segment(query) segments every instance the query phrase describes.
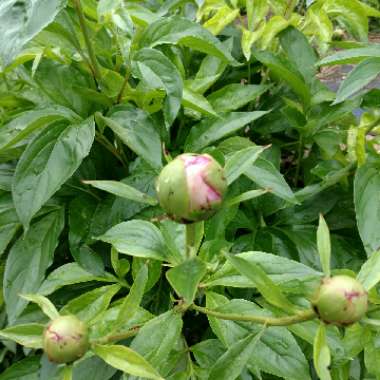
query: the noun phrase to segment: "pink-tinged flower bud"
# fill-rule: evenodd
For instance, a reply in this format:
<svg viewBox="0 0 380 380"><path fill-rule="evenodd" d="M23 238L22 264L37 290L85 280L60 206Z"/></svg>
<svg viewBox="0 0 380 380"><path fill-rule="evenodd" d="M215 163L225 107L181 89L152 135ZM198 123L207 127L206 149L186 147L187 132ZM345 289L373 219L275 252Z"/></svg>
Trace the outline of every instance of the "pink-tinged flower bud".
<svg viewBox="0 0 380 380"><path fill-rule="evenodd" d="M224 194L227 188L227 183L225 178L223 169L216 160L209 155L205 154L182 154L165 166L158 177L157 186L157 190L159 201L161 206L171 218L177 221L185 223L190 223L207 219L213 215L222 203Z"/></svg>
<svg viewBox="0 0 380 380"><path fill-rule="evenodd" d="M82 357L87 351L89 347L88 327L76 317L71 315L68 316L61 316L52 321L47 327L44 332L43 341L44 350L50 361L57 363L70 363Z"/></svg>
<svg viewBox="0 0 380 380"><path fill-rule="evenodd" d="M324 278L317 292L316 297L313 303L316 311L321 319L326 322L340 326L347 326L360 320L366 313L368 306L368 297L367 293L360 282L353 278L345 275L340 275L329 278Z"/></svg>

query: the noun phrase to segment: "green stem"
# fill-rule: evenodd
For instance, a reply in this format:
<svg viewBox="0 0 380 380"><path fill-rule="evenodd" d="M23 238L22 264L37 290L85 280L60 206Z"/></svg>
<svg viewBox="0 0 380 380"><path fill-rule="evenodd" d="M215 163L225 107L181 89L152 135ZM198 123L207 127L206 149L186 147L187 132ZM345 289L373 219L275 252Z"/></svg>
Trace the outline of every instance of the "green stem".
<svg viewBox="0 0 380 380"><path fill-rule="evenodd" d="M213 310L195 305L192 305L190 308L197 311L220 319L238 321L252 322L262 324L269 326L286 326L315 319L317 317L316 313L312 309L299 312L295 315L283 317L268 317L252 315L246 315L230 313L224 313Z"/></svg>
<svg viewBox="0 0 380 380"><path fill-rule="evenodd" d="M95 139L98 142L111 153L122 163L124 167L127 167L127 165L123 158L117 150L103 135L98 132L96 132Z"/></svg>
<svg viewBox="0 0 380 380"><path fill-rule="evenodd" d="M125 75L125 78L119 93L117 97L116 103L118 104L122 101L123 95L127 86L130 75L130 69L127 69L127 71Z"/></svg>
<svg viewBox="0 0 380 380"><path fill-rule="evenodd" d="M302 157L303 159L303 153L304 147L303 138L301 134L299 140L297 157L296 170L295 174L294 181L295 186L299 185L298 184L299 177L301 165Z"/></svg>
<svg viewBox="0 0 380 380"><path fill-rule="evenodd" d="M97 339L91 342L93 344L106 344L123 340L127 339L136 335L139 331L141 326L137 326L123 333L108 335L102 338Z"/></svg>
<svg viewBox="0 0 380 380"><path fill-rule="evenodd" d="M196 256L195 242L196 236L196 223L192 223L190 224L186 224L186 255L188 259L192 258Z"/></svg>
<svg viewBox="0 0 380 380"><path fill-rule="evenodd" d="M97 61L92 44L90 38L83 11L80 0L74 0L74 2L77 12L79 19L80 26L84 37L89 56L92 65L92 69L95 77L97 81L100 81L101 77L99 67Z"/></svg>

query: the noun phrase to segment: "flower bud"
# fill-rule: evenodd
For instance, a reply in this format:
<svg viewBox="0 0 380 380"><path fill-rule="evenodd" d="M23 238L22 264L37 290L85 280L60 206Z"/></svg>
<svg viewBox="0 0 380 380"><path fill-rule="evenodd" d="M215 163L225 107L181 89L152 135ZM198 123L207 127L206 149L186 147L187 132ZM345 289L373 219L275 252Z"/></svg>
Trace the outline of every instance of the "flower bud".
<svg viewBox="0 0 380 380"><path fill-rule="evenodd" d="M85 354L89 347L88 327L76 317L71 315L68 316L61 316L52 321L47 327L44 332L43 341L44 350L50 361L57 363L69 363L80 358Z"/></svg>
<svg viewBox="0 0 380 380"><path fill-rule="evenodd" d="M182 154L176 158L164 167L159 176L157 183L157 190L159 201L162 207L172 219L185 223L190 223L207 219L213 215L221 204L227 187L227 183L224 174L223 168L210 155L204 154L200 155L196 154Z"/></svg>
<svg viewBox="0 0 380 380"><path fill-rule="evenodd" d="M360 320L366 313L368 306L368 297L367 293L360 282L353 278L345 275L339 275L337 276L323 279L313 304L316 311L321 319L327 323L329 323L341 326L347 326Z"/></svg>

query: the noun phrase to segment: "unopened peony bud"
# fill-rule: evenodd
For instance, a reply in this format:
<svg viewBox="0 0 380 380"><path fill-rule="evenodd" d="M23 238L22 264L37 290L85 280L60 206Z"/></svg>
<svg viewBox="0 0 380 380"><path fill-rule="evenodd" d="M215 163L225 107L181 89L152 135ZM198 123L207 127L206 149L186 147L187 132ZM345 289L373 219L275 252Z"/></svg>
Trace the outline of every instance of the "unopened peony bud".
<svg viewBox="0 0 380 380"><path fill-rule="evenodd" d="M210 155L204 154L200 155L196 154L182 154L176 158L164 167L159 176L157 183L157 191L160 204L170 217L177 221L185 223L189 223L207 219L214 214L222 202L227 185L223 169Z"/></svg>
<svg viewBox="0 0 380 380"><path fill-rule="evenodd" d="M347 326L360 320L366 313L368 306L368 297L367 293L360 282L353 278L345 275L339 275L337 276L323 279L314 302L314 307L320 318L327 323L329 323L341 326Z"/></svg>
<svg viewBox="0 0 380 380"><path fill-rule="evenodd" d="M44 350L50 361L57 363L70 363L80 358L85 354L89 347L88 329L85 324L76 317L71 315L69 316L61 316L52 321L47 327L44 333L43 342Z"/></svg>

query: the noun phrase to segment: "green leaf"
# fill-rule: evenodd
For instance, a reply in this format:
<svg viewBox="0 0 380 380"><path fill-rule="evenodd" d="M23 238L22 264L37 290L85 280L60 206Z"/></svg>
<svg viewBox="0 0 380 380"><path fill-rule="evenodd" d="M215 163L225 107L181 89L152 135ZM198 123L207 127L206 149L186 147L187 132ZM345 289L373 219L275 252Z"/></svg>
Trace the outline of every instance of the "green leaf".
<svg viewBox="0 0 380 380"><path fill-rule="evenodd" d="M8 339L14 341L19 344L29 348L37 349L42 348L43 344L42 339L45 326L40 324L34 323L29 324L17 325L0 330L0 337L4 339Z"/></svg>
<svg viewBox="0 0 380 380"><path fill-rule="evenodd" d="M56 105L24 112L20 114L15 118L0 128L0 150L8 149L29 136L37 130L45 127L59 120L66 120L74 122L79 120L79 116L69 109L67 108Z"/></svg>
<svg viewBox="0 0 380 380"><path fill-rule="evenodd" d="M70 178L79 166L84 158L88 155L94 139L95 131L94 120L90 118L80 124L75 124L68 126L60 124L54 126L41 132L28 146L22 155L17 165L12 188L12 193L16 209L20 219L26 229L27 229L32 218L52 195L58 190L66 180Z"/></svg>
<svg viewBox="0 0 380 380"><path fill-rule="evenodd" d="M145 48L138 51L133 57L133 74L137 77L142 80L150 86L162 88L166 91L167 95L164 108L164 114L167 127L169 128L172 124L177 115L180 108L182 98L183 86L181 76L176 66L161 52L158 50ZM144 34L146 36L148 32Z"/></svg>
<svg viewBox="0 0 380 380"><path fill-rule="evenodd" d="M59 315L59 314L53 303L47 298L43 296L36 294L21 294L20 296L24 299L28 301L36 303L42 310L46 316L47 315L51 320L53 320L60 316Z"/></svg>
<svg viewBox="0 0 380 380"><path fill-rule="evenodd" d="M209 19L203 24L203 27L208 30L214 35L218 35L223 29L237 18L240 12L240 9L232 9L227 5L218 9L218 11Z"/></svg>
<svg viewBox="0 0 380 380"><path fill-rule="evenodd" d="M102 313L106 311L114 295L120 290L120 286L116 284L97 288L93 290L83 294L78 297L71 300L60 310L60 314L65 315L70 314L74 314L81 320L89 324L95 323L98 319L102 317Z"/></svg>
<svg viewBox="0 0 380 380"><path fill-rule="evenodd" d="M307 282L318 283L323 274L299 262L283 257L263 252L255 251L248 251L236 255L236 256L260 266L273 282L284 291L292 293L298 293L301 288L303 291ZM241 275L239 271L228 261L205 282L204 286L219 286L251 287L256 284L250 280L245 276Z"/></svg>
<svg viewBox="0 0 380 380"><path fill-rule="evenodd" d="M311 97L309 89L305 82L304 78L296 70L292 69L292 65L287 61L279 56L276 56L271 53L267 51L255 51L254 54L255 58L270 69L273 73L288 84L299 97L305 105L309 105Z"/></svg>
<svg viewBox="0 0 380 380"><path fill-rule="evenodd" d="M4 277L4 296L9 322L12 324L25 308L27 302L19 297L19 293L36 293L38 290L45 276L45 272L52 262L55 249L58 244L58 239L64 225L64 214L62 209L52 212L35 223L31 227L25 235L20 237L12 247L9 253L6 263Z"/></svg>
<svg viewBox="0 0 380 380"><path fill-rule="evenodd" d="M166 272L166 276L169 282L179 296L184 298L187 304L191 304L195 297L199 283L207 272L206 264L198 258L193 258L182 263L173 268Z"/></svg>
<svg viewBox="0 0 380 380"><path fill-rule="evenodd" d="M181 315L172 311L169 311L153 319L146 323L139 331L139 332L132 342L131 348L139 353L150 363L160 371L160 366L164 365L167 358L180 336L182 328L182 322Z"/></svg>
<svg viewBox="0 0 380 380"><path fill-rule="evenodd" d="M158 380L163 380L163 379L153 366L139 354L133 350L127 347L119 345L96 345L93 349L96 354L111 366L131 375Z"/></svg>
<svg viewBox="0 0 380 380"><path fill-rule="evenodd" d="M14 363L3 372L0 376L0 380L29 380L25 377L30 376L33 372L38 374L40 367L40 358L37 356L29 356L25 358Z"/></svg>
<svg viewBox="0 0 380 380"><path fill-rule="evenodd" d="M332 380L331 375L329 371L330 361L331 363L330 351L327 345L326 338L326 332L324 324L321 322L314 341L313 352L314 366L318 375L321 380Z"/></svg>
<svg viewBox="0 0 380 380"><path fill-rule="evenodd" d="M219 119L205 119L198 124L192 127L185 143L185 151L192 151L197 152L208 146L209 144L237 131L253 121L268 113L267 111L256 111L252 112L232 112Z"/></svg>
<svg viewBox="0 0 380 380"><path fill-rule="evenodd" d="M356 171L354 185L354 199L357 225L363 244L368 256L380 249L380 229L378 228L380 221L380 204L377 199L380 189L380 177L379 170L377 167L367 164L362 166Z"/></svg>
<svg viewBox="0 0 380 380"><path fill-rule="evenodd" d="M116 332L124 323L132 318L137 311L143 297L145 288L148 280L148 269L146 265L143 265L138 272L133 284L128 295L125 297L120 309L117 319L113 327Z"/></svg>
<svg viewBox="0 0 380 380"><path fill-rule="evenodd" d="M113 227L100 237L98 239L111 244L118 252L138 257L155 259L158 260L166 260L166 247L161 233L157 227L151 223L140 220L133 220L131 221L121 223Z"/></svg>
<svg viewBox="0 0 380 380"><path fill-rule="evenodd" d="M303 33L293 27L289 27L282 32L281 31L280 37L281 45L290 61L298 70L302 75L307 83L311 83L314 79L316 72L315 65L317 61L317 56L314 50Z"/></svg>
<svg viewBox="0 0 380 380"><path fill-rule="evenodd" d="M380 59L380 44L374 44L367 47L360 48L356 48L339 51L334 54L324 58L318 62L318 65L322 66L326 65L347 64L357 63L368 58L375 57Z"/></svg>
<svg viewBox="0 0 380 380"><path fill-rule="evenodd" d="M378 284L380 280L380 251L378 251L373 253L370 257L362 266L357 276L357 278L362 284L364 288L368 291Z"/></svg>
<svg viewBox="0 0 380 380"><path fill-rule="evenodd" d="M263 334L265 331L265 326L258 334L251 334L232 345L228 349L216 362L211 369L211 371L208 380L234 380L240 375L247 364Z"/></svg>
<svg viewBox="0 0 380 380"><path fill-rule="evenodd" d="M297 204L299 203L295 195L289 186L286 182L284 178L271 162L261 157L258 157L253 166L249 168L245 171L245 175L254 182L258 185L263 188L268 189L274 194L283 199L293 204Z"/></svg>
<svg viewBox="0 0 380 380"><path fill-rule="evenodd" d="M226 200L226 206L228 207L250 200L268 193L268 190L252 190L243 193L235 197Z"/></svg>
<svg viewBox="0 0 380 380"><path fill-rule="evenodd" d="M142 203L148 204L153 206L157 204L157 200L150 196L141 192L130 186L121 182L116 181L98 180L99 181L94 180L90 181L91 180L87 180L82 182L88 185L90 185L101 190L103 190L120 197Z"/></svg>
<svg viewBox="0 0 380 380"><path fill-rule="evenodd" d="M323 3L323 8L330 17L334 18L338 18L351 33L357 38L363 41L367 41L368 31L368 22L366 10L362 6L361 2L354 0L328 0Z"/></svg>
<svg viewBox="0 0 380 380"><path fill-rule="evenodd" d="M118 107L113 109L112 114L108 117L100 117L105 123L128 147L143 159L151 166L156 169L162 168L161 149L161 141L155 125L151 117L143 110L131 107Z"/></svg>
<svg viewBox="0 0 380 380"><path fill-rule="evenodd" d="M238 256L228 255L227 258L230 263L242 274L255 284L259 291L268 302L276 306L289 312L290 311L294 310L294 307L285 296L280 289L270 278L260 266L251 261L246 260Z"/></svg>
<svg viewBox="0 0 380 380"><path fill-rule="evenodd" d="M207 55L202 61L200 66L196 74L194 79L186 81L186 85L193 91L198 93L203 94L220 78L227 67L227 63L223 60L217 57L211 55ZM232 47L233 39L231 38L223 42L222 44L227 51L231 51Z"/></svg>
<svg viewBox="0 0 380 380"><path fill-rule="evenodd" d="M236 65L237 63L222 43L207 30L201 27L199 24L184 18L179 17L175 17L165 18L152 23L146 30L140 42L141 46L153 48L153 47L164 44L176 44L184 46L203 52L207 54L216 56L222 60L231 64Z"/></svg>
<svg viewBox="0 0 380 380"><path fill-rule="evenodd" d="M253 366L259 370L287 380L310 380L309 368L309 364L305 357L296 340L286 327L271 327L265 331L252 354L249 360L249 367ZM213 332L226 347L230 347L238 341L253 333L258 333L262 330L262 326L250 323L246 324L223 320L208 316L209 322ZM215 309L223 313L238 313L242 315L255 315L270 316L271 314L264 310L255 303L240 299L230 300L219 294L207 292L206 304L208 308Z"/></svg>
<svg viewBox="0 0 380 380"><path fill-rule="evenodd" d="M184 87L183 94L182 105L207 116L216 117L218 116L213 108L206 98L199 94L186 87Z"/></svg>
<svg viewBox="0 0 380 380"><path fill-rule="evenodd" d="M237 179L251 166L252 166L262 152L264 151L265 147L259 146L254 146L244 149L240 150L232 154L227 158L224 169L226 178L229 185Z"/></svg>
<svg viewBox="0 0 380 380"><path fill-rule="evenodd" d="M356 93L362 89L366 86L373 80L377 77L380 72L380 58L370 58L364 61L363 61L351 71L341 84L338 90L334 104L342 102L352 95Z"/></svg>
<svg viewBox="0 0 380 380"><path fill-rule="evenodd" d="M106 277L102 277L96 276L82 268L81 266L74 262L72 263L68 263L61 266L50 273L42 284L38 291L39 294L47 296L51 294L57 290L65 286L70 285L82 283L84 282L95 281L113 282L114 280L112 276Z"/></svg>
<svg viewBox="0 0 380 380"><path fill-rule="evenodd" d="M262 85L253 85L233 84L229 84L214 92L209 95L207 99L215 110L218 112L228 112L236 110L241 108L247 104L253 101L265 92L270 88L270 86Z"/></svg>
<svg viewBox="0 0 380 380"><path fill-rule="evenodd" d="M324 273L326 277L330 277L330 266L331 250L330 233L328 227L322 214L320 214L319 221L319 225L317 231L317 245L321 263Z"/></svg>
<svg viewBox="0 0 380 380"><path fill-rule="evenodd" d="M21 50L25 44L41 31L45 27L52 22L58 13L66 4L66 0L52 0L48 2L41 0L31 2L27 2L14 0L5 0L1 2L0 11L0 33L1 37L0 48L0 57L3 65L7 66Z"/></svg>

